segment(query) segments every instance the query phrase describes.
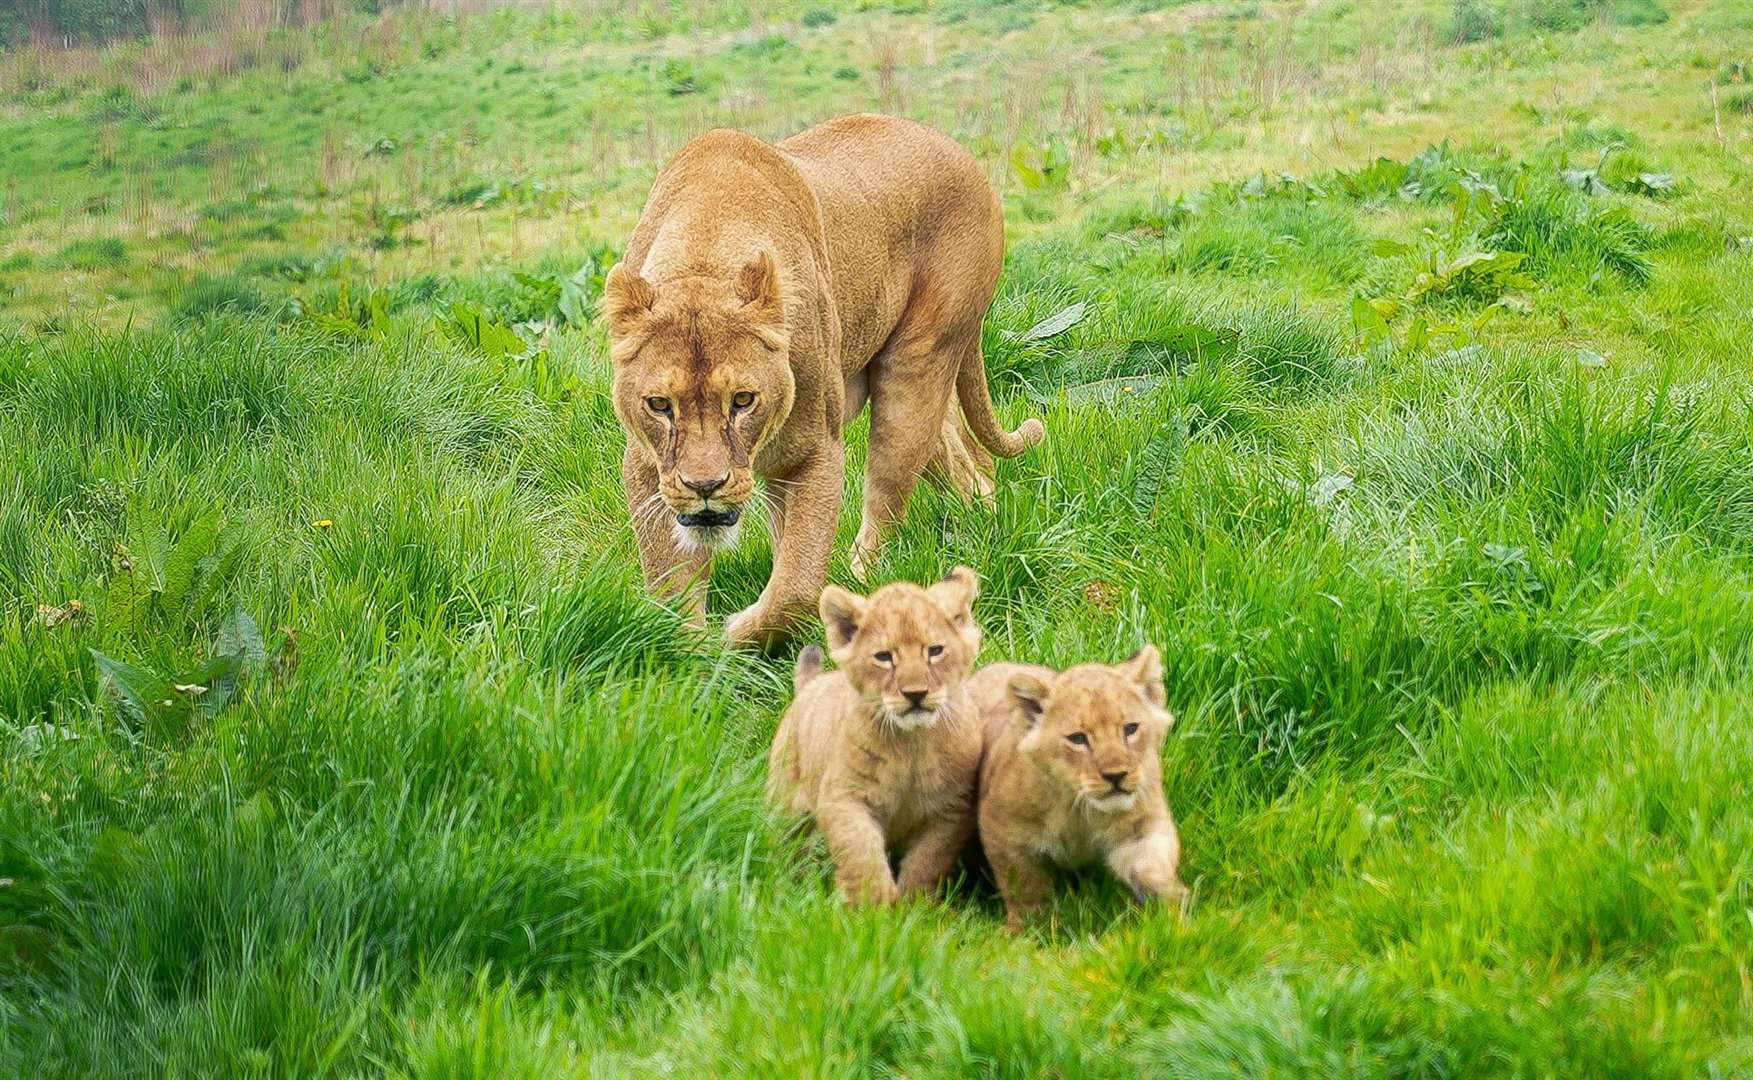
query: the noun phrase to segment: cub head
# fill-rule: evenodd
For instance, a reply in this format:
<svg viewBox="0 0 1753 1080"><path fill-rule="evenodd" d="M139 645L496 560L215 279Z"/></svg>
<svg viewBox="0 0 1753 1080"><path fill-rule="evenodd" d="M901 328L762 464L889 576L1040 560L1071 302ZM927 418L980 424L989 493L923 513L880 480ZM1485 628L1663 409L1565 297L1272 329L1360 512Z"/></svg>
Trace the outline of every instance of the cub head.
<svg viewBox="0 0 1753 1080"><path fill-rule="evenodd" d="M795 390L789 359L783 294L777 266L765 251L727 277L704 271L650 283L623 263L612 268L605 281L602 305L610 336L614 406L630 440L637 440L658 463L660 503L634 509L636 515L670 513L678 542L687 547L718 547L733 544L743 511L756 491L752 464L765 439L780 428L792 408Z"/></svg>
<svg viewBox="0 0 1753 1080"><path fill-rule="evenodd" d="M885 585L866 599L831 585L821 593L820 608L832 657L860 695L885 722L904 732L929 727L940 719L951 691L969 675L980 646L981 633L970 610L979 590L976 574L967 567L956 567L943 581L924 587L903 581Z"/></svg>
<svg viewBox="0 0 1753 1080"><path fill-rule="evenodd" d="M1128 811L1136 802L1140 782L1152 782L1154 762L1173 719L1166 709L1160 653L1148 644L1128 660L1118 665L1083 664L1046 679L1023 671L1012 676L1007 690L1026 730L1018 742L1019 751L1036 761L1084 804L1102 812Z"/></svg>

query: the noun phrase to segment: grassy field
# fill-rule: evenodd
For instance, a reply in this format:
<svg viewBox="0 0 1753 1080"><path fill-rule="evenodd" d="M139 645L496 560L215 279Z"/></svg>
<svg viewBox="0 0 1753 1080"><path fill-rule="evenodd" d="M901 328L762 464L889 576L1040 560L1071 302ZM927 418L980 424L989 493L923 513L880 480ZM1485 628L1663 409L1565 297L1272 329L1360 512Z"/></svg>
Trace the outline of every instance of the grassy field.
<svg viewBox="0 0 1753 1080"><path fill-rule="evenodd" d="M20 45L0 54L0 1075L39 1076L1631 1076L1753 1076L1753 11L1729 0L1107 4L909 0L884 7L470 3L274 28L252 22L93 49ZM1066 883L1049 924L1012 939L991 890L965 887L944 904L848 914L834 898L822 851L786 838L762 810L765 747L789 692L789 659L726 653L644 598L636 578L595 296L658 166L694 132L725 123L771 137L860 108L913 115L964 140L1004 194L1012 245L985 344L1004 417L1043 416L1048 441L1002 470L995 511L923 490L877 571L885 579L979 568L986 656L1066 665L1161 645L1177 724L1164 758L1194 899L1188 920L1138 908L1101 876ZM760 529L716 574L715 617L751 601L770 565ZM834 573L843 584L858 498L852 486Z"/></svg>

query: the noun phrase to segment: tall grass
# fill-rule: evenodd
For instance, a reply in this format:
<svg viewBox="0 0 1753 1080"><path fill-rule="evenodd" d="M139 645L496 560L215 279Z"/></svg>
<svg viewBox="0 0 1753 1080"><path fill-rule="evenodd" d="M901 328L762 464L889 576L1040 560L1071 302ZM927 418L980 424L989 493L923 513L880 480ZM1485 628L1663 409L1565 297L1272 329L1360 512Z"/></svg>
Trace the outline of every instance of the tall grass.
<svg viewBox="0 0 1753 1080"><path fill-rule="evenodd" d="M391 15L434 32L379 71L336 76L336 107L380 106L369 140L263 134L258 165L209 145L186 168L200 192L181 219L121 232L98 210L6 200L33 230L0 267L35 305L0 328L0 1075L810 1076L1740 1076L1751 1070L1753 908L1753 424L1749 424L1747 220L1707 110L1677 107L1652 125L1635 95L1699 104L1678 57L1707 47L1662 25L1632 49L1594 13L1563 42L1595 63L1602 123L1541 96L1574 69L1512 4L1487 42L1373 73L1358 13L1249 11L956 4L952 10L817 13L796 28L734 10L572 10L461 20L493 48L463 60L443 16ZM823 80L946 116L1017 197L1008 155L1018 139L1064 138L1072 179L1025 196L983 345L1000 413L1045 418L1048 440L1003 468L992 508L922 487L875 570L879 580L978 567L984 656L1062 665L1162 646L1175 725L1163 761L1194 897L1189 918L1139 908L1102 873L1063 880L1045 924L1012 939L988 884L963 880L940 902L849 913L835 900L821 844L780 830L762 807L765 748L789 693L789 658L731 654L644 592L626 525L600 327L561 315L545 281L593 271L668 140L734 106L758 128ZM650 130L593 135L589 185L543 189L541 159L488 161L463 141L407 144L397 109L474 94L488 144L538 113L531 47L611 41L552 124L577 127L641 86L661 102ZM1353 322L1354 300L1405 295L1423 235L1527 254L1514 302L1420 301L1374 337ZM1131 66L1106 105L1060 69L1143 62L1110 31L1146 20L1185 33L1170 51L1210 77L1169 97ZM1686 182L1661 197L1567 187L1556 156L1622 142ZM181 113L101 85L61 103L128 167L150 125ZM334 183L382 187L318 228L279 185L296 157L320 173L329 146ZM461 302L515 325L529 351L493 355L432 332L432 317ZM754 599L771 562L757 530L716 568L713 619ZM183 92L191 118L254 94L275 129L301 99L237 74ZM212 663L243 612L263 639L222 709ZM54 142L32 127L1 169L64 178ZM1418 68L1463 73L1439 94L1369 103ZM1475 112L1521 134L1419 149ZM1005 106L954 111L995 65L1015 68ZM860 492L849 482L832 576L844 584ZM1503 195L1452 231L1458 181ZM512 242L562 210L590 235ZM882 70L867 80L832 73L871 40ZM154 44L59 56L104 71ZM731 33L709 47L665 33L695 20ZM852 477L871 451L862 420L847 435ZM666 60L699 76L694 94L669 94ZM130 700L127 670L171 701ZM1285 69L1221 79L1273 54ZM759 75L768 97L728 102Z"/></svg>

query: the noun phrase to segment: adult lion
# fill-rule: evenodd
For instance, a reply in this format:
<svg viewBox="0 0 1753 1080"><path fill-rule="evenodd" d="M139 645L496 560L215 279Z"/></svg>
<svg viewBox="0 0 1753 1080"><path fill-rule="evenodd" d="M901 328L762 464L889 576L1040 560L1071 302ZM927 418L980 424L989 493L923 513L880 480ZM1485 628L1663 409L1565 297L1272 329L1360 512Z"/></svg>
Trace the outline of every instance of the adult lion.
<svg viewBox="0 0 1753 1080"><path fill-rule="evenodd" d="M763 479L774 542L772 577L756 602L725 623L731 641L772 644L809 617L824 583L836 533L844 474L842 429L870 401L872 417L862 525L855 541L854 568L860 575L928 465L959 491L982 498L992 492L993 455L1016 456L1042 439L1043 427L1032 418L1012 433L1000 427L987 392L980 331L1002 265L1002 210L978 163L952 139L916 123L874 114L829 120L774 145L733 130L711 130L687 144L658 177L624 256L606 278L603 306L610 333L614 406L628 437L622 474L647 580L660 593L686 590L689 609L702 619L711 551L732 544L742 514Z"/></svg>

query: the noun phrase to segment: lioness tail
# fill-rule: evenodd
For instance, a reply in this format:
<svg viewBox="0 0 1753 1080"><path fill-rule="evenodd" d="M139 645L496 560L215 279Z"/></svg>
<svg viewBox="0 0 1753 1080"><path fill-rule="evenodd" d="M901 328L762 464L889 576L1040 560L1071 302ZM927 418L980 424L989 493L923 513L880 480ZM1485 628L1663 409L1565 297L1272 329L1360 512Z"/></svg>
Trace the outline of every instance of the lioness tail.
<svg viewBox="0 0 1753 1080"><path fill-rule="evenodd" d="M1036 418L1028 418L1014 432L1007 432L1000 425L989 395L981 345L977 338L963 359L957 378L958 401L970 430L980 443L992 453L1005 458L1016 457L1041 441L1045 432L1043 424Z"/></svg>
<svg viewBox="0 0 1753 1080"><path fill-rule="evenodd" d="M823 652L819 646L812 644L804 649L798 656L794 670L794 692L802 689L804 685L823 672L824 662Z"/></svg>

